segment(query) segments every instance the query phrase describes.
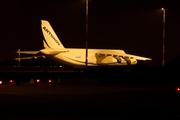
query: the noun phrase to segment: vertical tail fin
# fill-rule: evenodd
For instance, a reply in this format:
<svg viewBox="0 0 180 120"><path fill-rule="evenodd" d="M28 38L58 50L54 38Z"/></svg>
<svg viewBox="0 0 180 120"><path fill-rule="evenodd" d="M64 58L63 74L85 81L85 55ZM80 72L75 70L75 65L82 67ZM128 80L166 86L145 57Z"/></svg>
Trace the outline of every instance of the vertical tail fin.
<svg viewBox="0 0 180 120"><path fill-rule="evenodd" d="M43 38L43 45L45 49L46 49L50 48L47 44L45 40Z"/></svg>
<svg viewBox="0 0 180 120"><path fill-rule="evenodd" d="M54 31L49 22L45 20L41 20L41 26L44 37L43 43L45 48L64 48L63 44L61 42Z"/></svg>

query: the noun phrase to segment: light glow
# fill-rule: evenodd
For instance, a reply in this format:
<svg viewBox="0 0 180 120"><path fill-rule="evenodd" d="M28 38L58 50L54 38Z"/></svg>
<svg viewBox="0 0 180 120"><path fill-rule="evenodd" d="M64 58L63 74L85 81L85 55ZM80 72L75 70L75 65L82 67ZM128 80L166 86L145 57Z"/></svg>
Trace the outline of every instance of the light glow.
<svg viewBox="0 0 180 120"><path fill-rule="evenodd" d="M177 88L177 91L180 91L180 88Z"/></svg>
<svg viewBox="0 0 180 120"><path fill-rule="evenodd" d="M2 81L0 81L0 84L2 84Z"/></svg>
<svg viewBox="0 0 180 120"><path fill-rule="evenodd" d="M39 81L41 80L37 79L37 83L41 82Z"/></svg>

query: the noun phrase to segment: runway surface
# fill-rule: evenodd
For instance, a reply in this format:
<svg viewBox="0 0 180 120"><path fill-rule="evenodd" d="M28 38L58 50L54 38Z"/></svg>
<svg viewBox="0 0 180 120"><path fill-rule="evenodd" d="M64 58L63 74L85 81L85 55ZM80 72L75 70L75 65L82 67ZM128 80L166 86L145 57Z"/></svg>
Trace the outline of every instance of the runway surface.
<svg viewBox="0 0 180 120"><path fill-rule="evenodd" d="M4 83L0 88L0 119L2 120L6 119L19 120L48 120L71 119L84 119L89 120L94 119L117 120L157 120L161 119L165 120L174 119L180 119L180 93L176 92L174 86L170 86L166 84L114 84L88 84L74 85L51 83L52 84L45 83L41 84L31 85L27 82L23 82L20 86L11 85L8 83Z"/></svg>

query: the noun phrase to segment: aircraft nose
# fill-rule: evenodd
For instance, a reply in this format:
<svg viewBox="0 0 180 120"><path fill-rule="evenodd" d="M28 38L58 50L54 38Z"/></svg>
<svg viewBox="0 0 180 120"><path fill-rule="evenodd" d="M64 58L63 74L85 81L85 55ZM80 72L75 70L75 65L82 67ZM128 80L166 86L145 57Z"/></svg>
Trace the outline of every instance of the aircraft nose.
<svg viewBox="0 0 180 120"><path fill-rule="evenodd" d="M153 60L150 58L146 59L149 60Z"/></svg>

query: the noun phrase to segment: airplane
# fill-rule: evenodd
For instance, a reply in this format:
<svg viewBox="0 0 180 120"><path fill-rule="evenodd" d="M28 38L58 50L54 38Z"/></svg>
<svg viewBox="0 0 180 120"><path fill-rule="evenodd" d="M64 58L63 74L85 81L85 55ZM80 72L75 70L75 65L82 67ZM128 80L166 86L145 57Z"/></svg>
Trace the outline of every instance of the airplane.
<svg viewBox="0 0 180 120"><path fill-rule="evenodd" d="M124 50L116 49L92 49L88 48L88 58L86 58L86 49L82 48L65 48L60 40L54 31L50 24L47 20L41 20L41 27L44 38L43 41L44 47L45 48L38 51L17 51L17 53L26 54L30 54L35 55L30 57L16 58L16 60L23 59L30 59L34 58L36 59L40 57L47 58L48 58L57 63L61 65L74 66L87 66L85 65L92 66L110 66L129 65L136 65L138 60L144 60L142 61L151 60L153 59L129 54L126 54Z"/></svg>

